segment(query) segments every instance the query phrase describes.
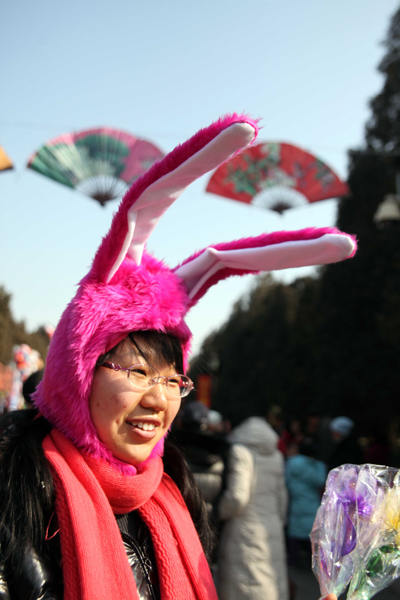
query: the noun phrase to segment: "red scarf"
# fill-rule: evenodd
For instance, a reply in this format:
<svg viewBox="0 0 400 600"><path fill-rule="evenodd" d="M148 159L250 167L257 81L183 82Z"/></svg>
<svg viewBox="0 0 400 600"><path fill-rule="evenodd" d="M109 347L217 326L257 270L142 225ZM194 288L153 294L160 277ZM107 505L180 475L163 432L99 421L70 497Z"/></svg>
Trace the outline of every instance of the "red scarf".
<svg viewBox="0 0 400 600"><path fill-rule="evenodd" d="M162 458L156 458L141 467L136 475L130 476L122 475L107 463L81 454L74 445L57 430L53 429L43 442L44 451L52 470L56 494L56 508L60 531L65 600L109 600L114 597L123 600L138 600L136 586L114 514L124 514L138 508L140 516L149 528L155 552L162 600L218 600L211 574L196 531L184 501L176 485L163 471Z"/></svg>

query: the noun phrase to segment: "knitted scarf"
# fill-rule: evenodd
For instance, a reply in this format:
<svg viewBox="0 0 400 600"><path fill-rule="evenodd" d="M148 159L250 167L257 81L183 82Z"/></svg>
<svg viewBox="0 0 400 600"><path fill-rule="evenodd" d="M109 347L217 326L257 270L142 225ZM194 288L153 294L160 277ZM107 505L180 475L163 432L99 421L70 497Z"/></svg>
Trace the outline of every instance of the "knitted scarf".
<svg viewBox="0 0 400 600"><path fill-rule="evenodd" d="M83 455L66 437L54 428L43 442L44 451L52 470L56 495L56 509L60 530L60 538L64 579L64 600L109 600L114 597L123 600L139 600L136 586L114 514L124 514L136 509L149 529L154 547L159 577L162 600L218 600L211 574L192 520L180 492L170 477L164 473L162 460L159 456L138 467L138 474L131 476L123 475L106 462Z"/></svg>

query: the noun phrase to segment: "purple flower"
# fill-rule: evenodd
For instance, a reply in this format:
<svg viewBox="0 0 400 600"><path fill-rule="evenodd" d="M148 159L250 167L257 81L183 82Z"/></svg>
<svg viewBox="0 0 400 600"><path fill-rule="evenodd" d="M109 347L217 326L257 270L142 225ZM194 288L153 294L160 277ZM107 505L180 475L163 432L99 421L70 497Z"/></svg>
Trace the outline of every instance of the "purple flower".
<svg viewBox="0 0 400 600"><path fill-rule="evenodd" d="M332 538L332 544L336 546L339 556L344 556L350 553L355 548L357 541L356 525L359 517L367 520L372 514L374 510L374 504L376 497L377 483L375 478L369 470L363 469L361 472L359 467L353 466L343 467L330 473L327 490L332 499L337 511L337 530Z"/></svg>

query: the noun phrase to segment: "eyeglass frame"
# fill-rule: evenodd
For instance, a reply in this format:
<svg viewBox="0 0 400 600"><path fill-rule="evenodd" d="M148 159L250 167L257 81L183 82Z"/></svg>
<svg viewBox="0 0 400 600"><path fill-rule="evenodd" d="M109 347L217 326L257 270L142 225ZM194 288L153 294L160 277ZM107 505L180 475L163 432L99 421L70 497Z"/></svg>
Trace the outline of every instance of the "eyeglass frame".
<svg viewBox="0 0 400 600"><path fill-rule="evenodd" d="M136 363L132 365L128 368L123 367L117 363L114 363L110 361L106 361L100 365L113 370L118 371L122 370L127 372L127 377L131 382L133 386L140 390L144 391L152 388L159 384L165 385L168 391L169 389L168 382L175 377L185 377L188 381L188 386L184 390L184 394L175 395L170 392L169 396L177 400L188 396L193 389L194 385L193 381L187 376L183 374L176 374L169 376L162 376L156 368L146 363ZM148 381L153 381L157 379L153 385L150 385L146 388L142 388L134 384L129 378L129 376L134 366L135 368L140 366L145 366L149 367L158 373L158 377L154 378ZM180 390L183 388L179 388Z"/></svg>

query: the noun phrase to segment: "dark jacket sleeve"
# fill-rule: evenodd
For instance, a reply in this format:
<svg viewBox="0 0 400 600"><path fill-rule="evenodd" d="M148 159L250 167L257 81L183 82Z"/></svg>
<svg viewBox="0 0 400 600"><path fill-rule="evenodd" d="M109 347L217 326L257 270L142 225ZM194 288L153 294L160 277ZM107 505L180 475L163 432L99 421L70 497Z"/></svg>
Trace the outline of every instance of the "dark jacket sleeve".
<svg viewBox="0 0 400 600"><path fill-rule="evenodd" d="M0 563L0 600L11 600L11 598L9 592L7 583L5 578L4 565L3 563Z"/></svg>
<svg viewBox="0 0 400 600"><path fill-rule="evenodd" d="M14 559L1 564L0 577L0 600L63 600L63 582L62 571L58 559L56 555L50 559L44 559L38 556L34 550L30 549L12 558ZM13 567L18 564L18 569Z"/></svg>

